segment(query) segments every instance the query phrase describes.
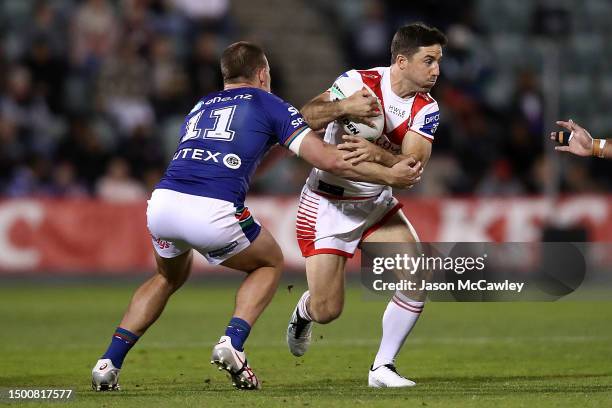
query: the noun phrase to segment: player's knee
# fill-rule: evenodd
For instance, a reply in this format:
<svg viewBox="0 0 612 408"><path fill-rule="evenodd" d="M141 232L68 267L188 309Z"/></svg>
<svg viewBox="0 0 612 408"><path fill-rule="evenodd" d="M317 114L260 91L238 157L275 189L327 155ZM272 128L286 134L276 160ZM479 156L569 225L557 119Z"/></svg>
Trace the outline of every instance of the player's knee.
<svg viewBox="0 0 612 408"><path fill-rule="evenodd" d="M189 251L175 258L162 258L156 254L157 266L157 273L155 277L155 283L171 293L173 293L181 287L190 275L193 252Z"/></svg>
<svg viewBox="0 0 612 408"><path fill-rule="evenodd" d="M310 306L309 308L311 316L316 323L324 324L328 323L336 319L341 315L343 308L343 302L335 300L313 300L311 297Z"/></svg>
<svg viewBox="0 0 612 408"><path fill-rule="evenodd" d="M273 266L280 270L282 269L284 262L284 257L282 251L277 245L274 250L271 254L270 257L270 261L272 265Z"/></svg>
<svg viewBox="0 0 612 408"><path fill-rule="evenodd" d="M267 266L271 267L274 273L279 277L281 275L284 263L284 257L282 251L278 245L276 245L269 250L266 256L266 260Z"/></svg>

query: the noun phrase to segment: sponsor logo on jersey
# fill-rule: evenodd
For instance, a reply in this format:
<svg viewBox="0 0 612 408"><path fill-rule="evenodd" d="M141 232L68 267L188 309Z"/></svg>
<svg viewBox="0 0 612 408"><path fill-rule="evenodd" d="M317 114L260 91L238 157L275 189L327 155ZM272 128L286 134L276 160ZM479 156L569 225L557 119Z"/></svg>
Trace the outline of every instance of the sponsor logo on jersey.
<svg viewBox="0 0 612 408"><path fill-rule="evenodd" d="M406 114L406 110L390 105L388 107L388 111L391 113L396 115L403 119L404 118Z"/></svg>
<svg viewBox="0 0 612 408"><path fill-rule="evenodd" d="M238 155L230 153L231 154L226 154L223 159L223 162L225 166L229 168L234 170L239 168L241 165L241 159Z"/></svg>
<svg viewBox="0 0 612 408"><path fill-rule="evenodd" d="M154 238L155 242L161 250L170 248L170 243L167 241L160 238Z"/></svg>
<svg viewBox="0 0 612 408"><path fill-rule="evenodd" d="M433 135L436 131L439 124L440 114L439 110L430 114L426 115L424 120L424 124L420 129L420 131Z"/></svg>
<svg viewBox="0 0 612 408"><path fill-rule="evenodd" d="M239 94L232 97L225 97L215 96L215 97L204 102L205 105L209 105L215 103L238 100L251 100L253 96L252 94Z"/></svg>
<svg viewBox="0 0 612 408"><path fill-rule="evenodd" d="M229 253L233 250L238 246L238 241L234 241L229 244L219 249L218 249L208 252L208 255L212 258L218 258Z"/></svg>
<svg viewBox="0 0 612 408"><path fill-rule="evenodd" d="M242 163L241 159L238 155L231 153L227 154L221 159L221 152L216 152L205 149L189 148L183 148L176 152L172 160L181 159L188 159L202 161L206 162L210 161L216 163L223 163L227 167L234 170L240 168Z"/></svg>
<svg viewBox="0 0 612 408"><path fill-rule="evenodd" d="M401 146L399 146L393 143L388 140L387 136L383 135L383 137L380 137L373 142L376 145L395 154L400 154L401 152Z"/></svg>
<svg viewBox="0 0 612 408"><path fill-rule="evenodd" d="M176 152L172 160L175 160L180 158L185 159L189 159L203 161L207 161L211 160L216 163L220 162L218 157L222 154L219 152L215 152L204 149L190 148L183 148Z"/></svg>
<svg viewBox="0 0 612 408"><path fill-rule="evenodd" d="M291 121L291 124L293 128L297 128L298 127L304 123L305 123L304 119L301 117L299 118L297 118Z"/></svg>

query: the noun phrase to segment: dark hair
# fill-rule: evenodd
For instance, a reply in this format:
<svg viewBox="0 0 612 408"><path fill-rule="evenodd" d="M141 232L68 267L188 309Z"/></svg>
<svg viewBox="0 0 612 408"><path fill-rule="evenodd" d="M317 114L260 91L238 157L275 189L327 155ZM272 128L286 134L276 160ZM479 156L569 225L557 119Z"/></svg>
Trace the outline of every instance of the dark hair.
<svg viewBox="0 0 612 408"><path fill-rule="evenodd" d="M221 57L220 65L224 83L234 83L243 80L249 80L253 78L257 70L266 67L266 59L262 48L252 43L241 41L232 44L225 49Z"/></svg>
<svg viewBox="0 0 612 408"><path fill-rule="evenodd" d="M414 23L400 27L396 32L391 43L391 53L392 57L391 62L393 64L399 54L410 57L418 52L419 47L426 46L424 47L438 44L443 47L447 44L447 37L438 29L434 27L430 27L421 22Z"/></svg>

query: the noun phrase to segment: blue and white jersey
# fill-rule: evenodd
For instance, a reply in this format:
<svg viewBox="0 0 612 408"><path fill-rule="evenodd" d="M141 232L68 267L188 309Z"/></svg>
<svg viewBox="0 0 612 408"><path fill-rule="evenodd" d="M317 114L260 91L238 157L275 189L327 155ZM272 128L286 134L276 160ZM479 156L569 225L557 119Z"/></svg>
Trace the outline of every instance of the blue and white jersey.
<svg viewBox="0 0 612 408"><path fill-rule="evenodd" d="M287 102L263 90L247 87L226 90L210 94L201 99L187 116L181 128L179 145L164 175L156 188L172 190L188 194L214 198L240 205L244 202L251 178L257 166L270 147L278 143L288 148L295 140L304 135L310 130L298 110Z"/></svg>

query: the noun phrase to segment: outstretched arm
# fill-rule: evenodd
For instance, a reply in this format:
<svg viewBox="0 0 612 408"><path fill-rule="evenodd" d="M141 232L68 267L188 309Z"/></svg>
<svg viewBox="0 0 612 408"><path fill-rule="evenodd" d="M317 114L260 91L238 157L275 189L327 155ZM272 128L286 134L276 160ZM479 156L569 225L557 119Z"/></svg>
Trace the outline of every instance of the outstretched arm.
<svg viewBox="0 0 612 408"><path fill-rule="evenodd" d="M607 142L607 139L593 139L588 131L570 119L568 122L562 121L557 121L556 124L561 126L572 133L562 132L552 132L550 138L564 145L556 146L555 150L563 152L568 152L578 156L586 157L591 156L612 159L612 144Z"/></svg>

